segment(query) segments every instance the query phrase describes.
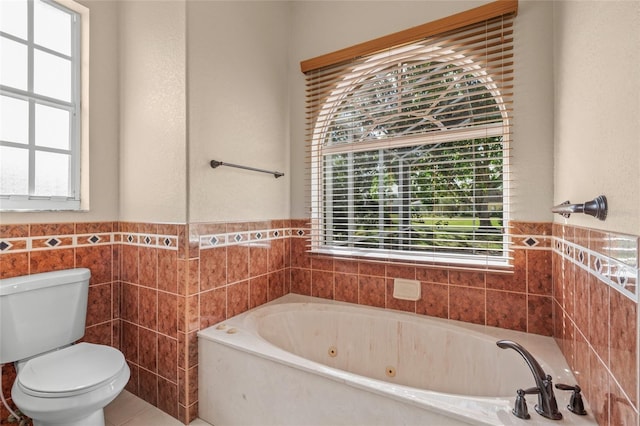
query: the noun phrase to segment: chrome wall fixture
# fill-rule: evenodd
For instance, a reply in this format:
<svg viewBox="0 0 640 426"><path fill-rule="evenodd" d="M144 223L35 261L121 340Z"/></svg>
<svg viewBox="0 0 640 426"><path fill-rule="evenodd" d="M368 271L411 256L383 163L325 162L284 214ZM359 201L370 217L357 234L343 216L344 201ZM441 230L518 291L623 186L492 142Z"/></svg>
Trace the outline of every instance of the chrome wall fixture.
<svg viewBox="0 0 640 426"><path fill-rule="evenodd" d="M215 160L210 160L210 164L212 168L216 168L220 166L225 166L237 168L254 171L263 173L272 174L276 178L284 176L284 173L276 171L271 171L252 167L239 165Z"/></svg>
<svg viewBox="0 0 640 426"><path fill-rule="evenodd" d="M581 204L571 204L570 201L566 201L552 208L552 212L560 214L565 218L569 218L572 213L583 213L595 217L600 220L604 221L607 217L608 209L607 199L603 194L594 199Z"/></svg>

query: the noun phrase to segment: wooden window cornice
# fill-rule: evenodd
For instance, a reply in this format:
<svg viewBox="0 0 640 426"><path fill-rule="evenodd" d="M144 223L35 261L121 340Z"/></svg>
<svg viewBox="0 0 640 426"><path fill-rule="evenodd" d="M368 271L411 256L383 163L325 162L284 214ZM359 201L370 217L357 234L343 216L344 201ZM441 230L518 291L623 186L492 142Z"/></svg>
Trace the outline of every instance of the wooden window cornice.
<svg viewBox="0 0 640 426"><path fill-rule="evenodd" d="M504 15L517 14L518 6L518 0L497 0L497 1L414 27L365 42L330 53L306 60L300 62L301 71L305 73L341 63L360 57L376 53L386 49L395 47L461 28Z"/></svg>

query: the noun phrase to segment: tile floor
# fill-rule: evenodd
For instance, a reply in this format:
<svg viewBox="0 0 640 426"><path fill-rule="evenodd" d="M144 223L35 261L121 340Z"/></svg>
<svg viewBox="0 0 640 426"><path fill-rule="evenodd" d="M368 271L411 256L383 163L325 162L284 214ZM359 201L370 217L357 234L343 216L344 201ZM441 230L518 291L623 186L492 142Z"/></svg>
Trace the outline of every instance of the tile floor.
<svg viewBox="0 0 640 426"><path fill-rule="evenodd" d="M124 390L115 400L105 407L105 422L106 426L182 426L183 424L174 418L129 392ZM209 424L199 419L197 419L189 424L195 426L210 426Z"/></svg>

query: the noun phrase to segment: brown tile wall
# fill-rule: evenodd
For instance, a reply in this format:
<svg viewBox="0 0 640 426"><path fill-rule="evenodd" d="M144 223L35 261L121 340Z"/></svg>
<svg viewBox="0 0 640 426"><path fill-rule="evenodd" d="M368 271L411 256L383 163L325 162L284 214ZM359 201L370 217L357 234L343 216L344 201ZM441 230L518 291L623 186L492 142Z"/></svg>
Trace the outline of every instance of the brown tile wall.
<svg viewBox="0 0 640 426"><path fill-rule="evenodd" d="M637 302L618 290L624 286L633 292L637 291L635 278L630 278L626 286L620 285L615 275L620 263L616 258L619 251L635 251L626 262L637 270L638 248L638 237L607 233L592 229L578 228L556 224L552 229L557 246L553 254L554 336L574 373L600 425L638 425L638 311ZM610 268L603 269L603 273L597 273L598 268L588 251L601 255ZM564 242L572 243L568 249Z"/></svg>
<svg viewBox="0 0 640 426"><path fill-rule="evenodd" d="M179 418L179 408L178 397L182 383L179 371L184 368L184 354L186 346L181 330L180 315L185 313L180 311L186 292L186 285L180 271L180 263L184 261L186 250L184 246L185 225L137 223L121 222L119 228L121 238L121 274L120 278L121 292L121 349L131 369L131 376L126 389L173 416ZM172 242L167 244L163 243L164 239Z"/></svg>
<svg viewBox="0 0 640 426"><path fill-rule="evenodd" d="M514 269L512 273L469 271L433 266L379 262L307 254L307 220L277 220L264 222L173 225L138 223L92 223L0 226L0 239L13 245L0 253L0 276L5 277L83 266L92 270L85 340L119 347L126 356L133 374L126 388L187 424L197 416L197 331L290 292L465 321L546 335L554 334L602 424L626 424L637 419L637 304L568 262L552 250L551 223L514 223ZM248 242L200 248L200 236L218 234L247 234L254 230L290 229L291 233L259 244ZM422 298L415 302L395 300L391 295L393 278L419 279L422 287ZM609 235L557 227L552 231L597 250ZM10 365L3 369L3 391L8 398L15 373ZM94 234L101 236L100 244L93 244L87 239ZM53 235L59 241L52 249L46 244ZM173 236L172 241L159 241L156 236ZM113 232L114 240L106 245L104 238ZM26 238L31 238L32 249L28 249Z"/></svg>
<svg viewBox="0 0 640 426"><path fill-rule="evenodd" d="M85 334L82 340L120 348L120 324L119 245L111 242L111 236L117 229L117 223L108 222L80 223L0 225L0 244L3 248L0 252L0 278L4 278L78 267L85 267L90 269L92 273L89 290ZM15 371L12 364L3 365L2 390L11 405L11 387L15 378ZM6 419L9 414L4 406L0 405L0 418ZM88 240L94 236L100 238L95 243ZM30 239L32 249L27 245ZM73 243L76 236L77 242Z"/></svg>
<svg viewBox="0 0 640 426"><path fill-rule="evenodd" d="M178 419L187 423L197 417L198 405L197 371L198 365L197 342L197 331L279 297L289 292L290 242L288 236L262 241L248 241L245 237L253 231L289 229L289 220L274 220L272 221L232 223L199 223L189 225L187 234L190 242L185 250L185 255L178 260L179 282L185 287L177 305L179 312L178 339L181 349L178 366L179 390ZM199 241L201 236L218 234L243 235L245 240L234 244L200 248Z"/></svg>
<svg viewBox="0 0 640 426"><path fill-rule="evenodd" d="M308 220L292 220L291 292L360 304L392 309L551 336L553 331L552 321L551 240L551 223L514 223L514 269L510 272L491 272L455 269L442 266L432 266L340 258L310 254L305 251L308 244ZM393 299L393 278L403 278L421 281L421 298L417 302ZM529 238L536 238L529 245L524 242Z"/></svg>
<svg viewBox="0 0 640 426"><path fill-rule="evenodd" d="M127 389L185 423L197 418L197 330L289 293L290 244L288 235L259 244L243 243L200 250L198 243L200 234L225 233L248 233L253 230L288 229L289 221L279 220L265 222L179 225L142 223L72 223L37 225L5 225L0 227L0 274L2 278L76 267L88 267L92 270L86 330L83 340L114 346L122 350L131 369L131 377ZM3 367L3 393L10 400L10 390L15 378L13 365ZM88 239L95 234L100 236L99 244L94 244ZM2 419L9 414L2 408Z"/></svg>

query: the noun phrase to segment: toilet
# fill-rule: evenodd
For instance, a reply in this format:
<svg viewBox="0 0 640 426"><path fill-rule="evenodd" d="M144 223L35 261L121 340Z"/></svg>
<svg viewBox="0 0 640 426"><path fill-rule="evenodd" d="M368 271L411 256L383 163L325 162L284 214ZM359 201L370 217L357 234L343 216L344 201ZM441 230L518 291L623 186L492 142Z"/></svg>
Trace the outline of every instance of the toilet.
<svg viewBox="0 0 640 426"><path fill-rule="evenodd" d="M123 390L129 379L130 371L122 353L112 347L83 342L75 344L84 334L90 273L89 269L78 268L5 279L0 280L0 364L15 362L17 376L12 388L12 398L17 407L26 415L33 419L34 426L64 425L69 426L105 426L103 408Z"/></svg>

